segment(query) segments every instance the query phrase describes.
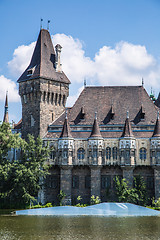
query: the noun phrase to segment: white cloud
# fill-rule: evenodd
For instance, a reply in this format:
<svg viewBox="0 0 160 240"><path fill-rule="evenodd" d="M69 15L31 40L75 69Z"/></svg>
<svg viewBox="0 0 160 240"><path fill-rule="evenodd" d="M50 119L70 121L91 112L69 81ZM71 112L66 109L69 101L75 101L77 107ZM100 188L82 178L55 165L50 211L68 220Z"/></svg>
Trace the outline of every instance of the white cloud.
<svg viewBox="0 0 160 240"><path fill-rule="evenodd" d="M10 103L11 102L18 102L20 99L20 97L19 97L17 88L15 82L12 81L12 80L5 78L2 74L0 77L0 100L4 101L6 93L8 90L8 95Z"/></svg>
<svg viewBox="0 0 160 240"><path fill-rule="evenodd" d="M145 46L137 45L132 44L127 42L123 42L117 43L114 48L109 46L103 46L95 55L94 59L85 56L85 51L84 51L82 42L78 39L74 39L72 36L68 36L64 34L57 34L51 37L55 46L58 43L62 45L62 57L61 55L62 68L73 84L78 84L82 83L86 77L88 85L92 84L105 85L140 85L142 77L144 78L146 88L150 89L151 85L154 88L160 88L160 63L151 55L146 50ZM18 78L22 73L28 65L36 42L34 42L27 46L20 46L14 51L13 58L8 64L10 71ZM68 100L68 105L72 105L72 104L76 99L78 95L72 96L71 94Z"/></svg>
<svg viewBox="0 0 160 240"><path fill-rule="evenodd" d="M8 65L9 69L13 76L18 78L23 72L27 67L28 66L31 59L32 55L35 45L36 42L32 42L31 44L27 45L22 45L15 49L13 54L13 58L12 60L8 62Z"/></svg>

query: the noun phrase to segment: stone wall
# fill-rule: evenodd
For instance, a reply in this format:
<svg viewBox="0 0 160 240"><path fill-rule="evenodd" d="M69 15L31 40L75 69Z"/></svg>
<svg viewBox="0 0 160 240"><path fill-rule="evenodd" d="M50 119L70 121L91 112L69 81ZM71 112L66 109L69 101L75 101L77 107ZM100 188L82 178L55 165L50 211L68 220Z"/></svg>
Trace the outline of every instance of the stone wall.
<svg viewBox="0 0 160 240"><path fill-rule="evenodd" d="M35 80L30 80L19 83L19 93L21 97L22 107L22 137L25 139L28 133L33 134L36 138L39 134L42 138L47 130L49 124L51 124L55 119L61 115L65 108L66 101L68 96L69 92L68 84L58 82L44 79L33 79Z"/></svg>

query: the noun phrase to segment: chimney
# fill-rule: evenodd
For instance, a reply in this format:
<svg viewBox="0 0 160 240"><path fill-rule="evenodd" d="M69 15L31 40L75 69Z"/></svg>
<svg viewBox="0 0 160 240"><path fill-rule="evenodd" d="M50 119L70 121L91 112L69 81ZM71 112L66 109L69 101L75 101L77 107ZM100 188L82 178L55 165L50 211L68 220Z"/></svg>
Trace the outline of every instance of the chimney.
<svg viewBox="0 0 160 240"><path fill-rule="evenodd" d="M62 48L60 44L58 44L55 46L56 54L56 67L55 65L56 69L57 72L62 72L61 66L63 65L60 63L61 50Z"/></svg>

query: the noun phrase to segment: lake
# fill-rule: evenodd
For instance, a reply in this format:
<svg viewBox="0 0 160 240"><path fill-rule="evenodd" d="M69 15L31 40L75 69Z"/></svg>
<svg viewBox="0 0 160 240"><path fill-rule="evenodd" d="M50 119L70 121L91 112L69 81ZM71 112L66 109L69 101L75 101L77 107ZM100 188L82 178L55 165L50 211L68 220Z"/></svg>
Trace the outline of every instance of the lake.
<svg viewBox="0 0 160 240"><path fill-rule="evenodd" d="M72 240L70 239L79 240L87 239L100 240L127 240L141 240L139 239L148 240L156 240L160 239L160 217L94 217L89 217L85 216L79 217L64 217L42 216L22 216L0 215L0 239L3 240L50 240L54 239L59 240Z"/></svg>

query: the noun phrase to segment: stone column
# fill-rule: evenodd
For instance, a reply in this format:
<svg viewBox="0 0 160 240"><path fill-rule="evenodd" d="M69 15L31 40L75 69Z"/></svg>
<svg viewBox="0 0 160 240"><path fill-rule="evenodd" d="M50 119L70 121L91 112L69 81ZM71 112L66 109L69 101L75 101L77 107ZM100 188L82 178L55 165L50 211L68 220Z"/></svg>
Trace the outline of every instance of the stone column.
<svg viewBox="0 0 160 240"><path fill-rule="evenodd" d="M158 199L160 196L160 166L155 166L154 169L154 181L155 195L155 199Z"/></svg>
<svg viewBox="0 0 160 240"><path fill-rule="evenodd" d="M62 190L66 195L66 196L63 201L62 203L65 205L71 205L71 199L72 183L72 167L70 166L61 166L60 179L60 190Z"/></svg>
<svg viewBox="0 0 160 240"><path fill-rule="evenodd" d="M99 166L92 166L91 169L91 197L92 195L97 196L99 196L100 199L101 195L101 167Z"/></svg>
<svg viewBox="0 0 160 240"><path fill-rule="evenodd" d="M134 167L132 166L122 166L123 174L123 178L125 178L127 180L128 184L129 187L133 187L133 173Z"/></svg>

